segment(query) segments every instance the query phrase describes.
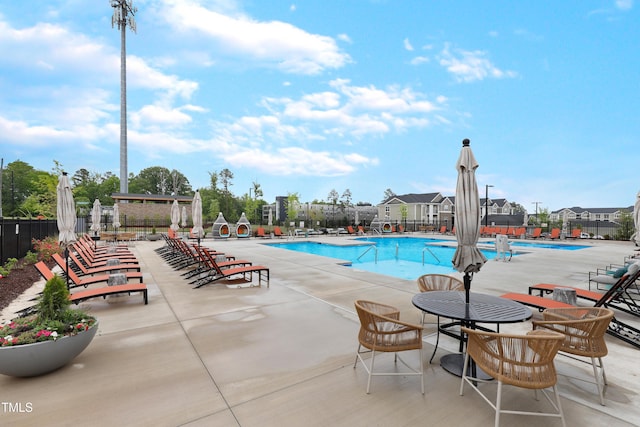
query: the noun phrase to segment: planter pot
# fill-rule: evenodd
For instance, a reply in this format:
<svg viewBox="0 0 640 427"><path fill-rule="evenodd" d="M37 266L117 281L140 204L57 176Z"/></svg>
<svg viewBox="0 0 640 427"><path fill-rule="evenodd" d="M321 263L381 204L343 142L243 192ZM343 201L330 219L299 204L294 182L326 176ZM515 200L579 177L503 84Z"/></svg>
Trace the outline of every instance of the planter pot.
<svg viewBox="0 0 640 427"><path fill-rule="evenodd" d="M146 237L147 240L150 241L155 241L160 240L161 236L160 234L148 234Z"/></svg>
<svg viewBox="0 0 640 427"><path fill-rule="evenodd" d="M90 329L73 336L66 336L54 341L46 341L30 344L5 347L0 347L0 374L18 377L30 377L45 374L58 369L67 364L83 351L90 343L96 334L98 327L97 321Z"/></svg>

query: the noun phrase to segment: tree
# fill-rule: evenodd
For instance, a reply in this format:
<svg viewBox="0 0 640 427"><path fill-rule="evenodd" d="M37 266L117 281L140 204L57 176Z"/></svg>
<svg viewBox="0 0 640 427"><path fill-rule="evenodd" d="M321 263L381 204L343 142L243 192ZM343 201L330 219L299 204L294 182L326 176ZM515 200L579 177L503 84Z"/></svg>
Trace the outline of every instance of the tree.
<svg viewBox="0 0 640 427"><path fill-rule="evenodd" d="M13 216L18 216L20 213L20 207L27 197L35 192L35 185L37 181L37 174L34 168L26 162L17 160L8 164L2 172L4 176L2 180L3 184L2 192L3 214L8 217Z"/></svg>
<svg viewBox="0 0 640 427"><path fill-rule="evenodd" d="M259 199L263 194L260 184L254 181L249 191L249 194L245 194L245 210L247 217L251 223L256 223L261 222L261 206L265 204L265 202ZM253 198L251 193L253 192Z"/></svg>
<svg viewBox="0 0 640 427"><path fill-rule="evenodd" d="M384 192L384 197L383 201L385 201L397 195L389 188L387 188Z"/></svg>
<svg viewBox="0 0 640 427"><path fill-rule="evenodd" d="M298 193L288 193L287 198L287 218L291 221L295 221L297 217L299 206L299 197L300 197Z"/></svg>
<svg viewBox="0 0 640 427"><path fill-rule="evenodd" d="M634 232L634 222L633 215L626 210L621 211L619 220L620 226L616 231L614 238L618 240L629 240Z"/></svg>
<svg viewBox="0 0 640 427"><path fill-rule="evenodd" d="M192 188L187 178L180 172L175 169L171 171L164 167L154 166L140 170L140 173L131 179L129 185L131 193L146 194L158 194L163 195L167 194L184 195L189 195L193 193Z"/></svg>
<svg viewBox="0 0 640 427"><path fill-rule="evenodd" d="M229 221L229 217L234 216L232 210L232 204L231 200L232 196L229 189L232 185L233 173L229 169L225 168L219 174L220 182L222 186L221 202L221 206L226 217Z"/></svg>
<svg viewBox="0 0 640 427"><path fill-rule="evenodd" d="M327 199L332 205L333 206L332 215L332 220L334 224L335 222L335 208L339 198L339 196L338 192L334 189L332 189L329 193Z"/></svg>

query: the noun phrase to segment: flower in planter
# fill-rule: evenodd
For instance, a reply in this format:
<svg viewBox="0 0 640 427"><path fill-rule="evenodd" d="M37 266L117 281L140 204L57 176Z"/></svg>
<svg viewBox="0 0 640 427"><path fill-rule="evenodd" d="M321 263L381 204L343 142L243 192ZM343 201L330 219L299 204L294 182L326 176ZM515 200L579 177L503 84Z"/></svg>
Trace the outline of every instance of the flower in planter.
<svg viewBox="0 0 640 427"><path fill-rule="evenodd" d="M87 330L96 323L96 319L79 309L70 309L69 293L64 280L60 276L56 275L47 282L37 305L36 313L28 316L15 319L0 328L0 347L14 346L46 341L56 340L61 337L75 335Z"/></svg>

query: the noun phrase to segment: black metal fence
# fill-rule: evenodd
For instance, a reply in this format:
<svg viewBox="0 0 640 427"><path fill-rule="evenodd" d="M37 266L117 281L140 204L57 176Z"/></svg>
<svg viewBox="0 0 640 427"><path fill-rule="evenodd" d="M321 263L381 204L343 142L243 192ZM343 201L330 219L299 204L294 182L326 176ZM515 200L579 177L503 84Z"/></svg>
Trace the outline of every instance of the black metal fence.
<svg viewBox="0 0 640 427"><path fill-rule="evenodd" d="M56 235L58 232L56 220L16 219L0 218L0 260L3 266L9 258L14 258L19 259L25 256L27 252L33 249L32 239L36 239L40 240L46 237Z"/></svg>

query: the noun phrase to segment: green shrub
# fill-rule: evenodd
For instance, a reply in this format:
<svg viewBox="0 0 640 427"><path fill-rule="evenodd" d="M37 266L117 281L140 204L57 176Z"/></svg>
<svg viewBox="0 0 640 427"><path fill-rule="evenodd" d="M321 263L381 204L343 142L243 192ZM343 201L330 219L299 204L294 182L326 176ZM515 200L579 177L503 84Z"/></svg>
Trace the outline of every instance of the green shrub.
<svg viewBox="0 0 640 427"><path fill-rule="evenodd" d="M69 294L66 283L63 278L58 275L56 275L47 281L38 303L38 308L39 322L59 321L63 321L64 316L70 305Z"/></svg>
<svg viewBox="0 0 640 427"><path fill-rule="evenodd" d="M24 262L27 264L34 264L38 262L38 255L36 252L28 251L25 257L24 258Z"/></svg>

